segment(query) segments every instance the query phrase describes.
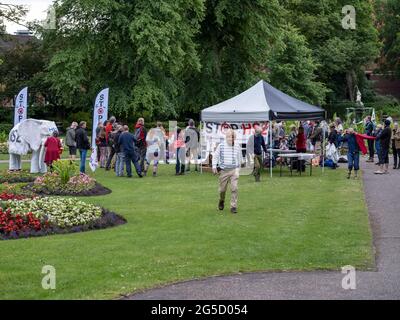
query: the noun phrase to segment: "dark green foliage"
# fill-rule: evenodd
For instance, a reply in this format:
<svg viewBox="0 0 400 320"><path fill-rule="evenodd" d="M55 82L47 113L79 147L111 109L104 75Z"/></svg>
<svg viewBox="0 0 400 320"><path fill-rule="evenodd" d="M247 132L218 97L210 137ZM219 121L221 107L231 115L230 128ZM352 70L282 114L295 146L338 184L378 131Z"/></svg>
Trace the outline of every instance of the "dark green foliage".
<svg viewBox="0 0 400 320"><path fill-rule="evenodd" d="M379 54L378 32L374 26L372 17L373 11L372 5L369 1L361 0L326 0L322 1L306 0L282 0L281 2L288 11L289 18L300 30L302 34L306 37L318 65L318 80L326 84L332 91L327 100L332 101L347 99L355 101L354 89L364 75L359 72L364 65L374 60ZM341 23L343 18L342 9L344 5L353 5L356 11L356 30L344 30Z"/></svg>
<svg viewBox="0 0 400 320"><path fill-rule="evenodd" d="M396 77L400 79L400 1L396 0L375 0L375 7L377 14L377 23L380 29L380 39L383 43L382 52L382 56L380 66L384 72L393 71Z"/></svg>
<svg viewBox="0 0 400 320"><path fill-rule="evenodd" d="M142 115L149 121L156 120L198 118L200 109L234 96L263 78L283 91L300 99L323 106L345 100L354 101L355 85L361 89L365 102L373 101L374 93L365 82L364 67L378 56L380 46L377 31L373 22L373 7L370 1L360 0L172 0L151 1L139 0L132 1L117 0L57 0L55 5L57 20L57 30L39 30L44 44L32 58L38 61L39 72L28 72L29 85L37 92L45 92L46 100L50 102L45 114L71 121L78 115L83 119L91 118L94 98L103 87L110 87L110 113L130 124ZM344 30L341 23L343 18L342 7L349 4L356 8L356 30ZM396 42L386 35L387 57L395 57ZM14 92L21 84L16 80L8 89ZM32 109L34 116L43 116L42 109ZM390 25L397 25L394 20Z"/></svg>

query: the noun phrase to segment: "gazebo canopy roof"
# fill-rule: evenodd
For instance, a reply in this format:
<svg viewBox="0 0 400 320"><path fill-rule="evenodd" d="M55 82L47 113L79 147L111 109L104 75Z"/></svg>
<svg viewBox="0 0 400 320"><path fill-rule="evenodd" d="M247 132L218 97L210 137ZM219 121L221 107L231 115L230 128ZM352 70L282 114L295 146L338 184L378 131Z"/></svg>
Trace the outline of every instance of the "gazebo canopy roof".
<svg viewBox="0 0 400 320"><path fill-rule="evenodd" d="M321 120L325 118L325 110L319 107L311 105L290 96L275 88L265 81L261 80L256 84L242 93L232 98L218 104L202 110L201 115L202 121L211 122L251 122L275 120Z"/></svg>

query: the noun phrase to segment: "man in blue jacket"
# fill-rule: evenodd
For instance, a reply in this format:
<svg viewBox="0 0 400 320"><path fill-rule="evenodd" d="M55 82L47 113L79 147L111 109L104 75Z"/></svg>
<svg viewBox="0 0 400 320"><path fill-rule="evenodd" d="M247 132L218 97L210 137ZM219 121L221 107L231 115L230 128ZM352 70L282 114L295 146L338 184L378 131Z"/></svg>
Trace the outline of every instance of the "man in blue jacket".
<svg viewBox="0 0 400 320"><path fill-rule="evenodd" d="M262 129L258 126L255 127L254 142L254 167L255 165L254 172L255 180L256 182L260 182L260 178L262 166L263 166L262 151L264 150L265 153L267 153L267 150L264 138L262 135Z"/></svg>
<svg viewBox="0 0 400 320"><path fill-rule="evenodd" d="M139 159L136 149L135 144L135 136L129 132L129 127L125 125L124 128L124 132L120 135L118 140L121 150L124 154L124 157L126 165L127 176L130 178L132 177L131 163L132 161L134 165L136 170L137 175L141 178L143 178L141 168L138 161Z"/></svg>

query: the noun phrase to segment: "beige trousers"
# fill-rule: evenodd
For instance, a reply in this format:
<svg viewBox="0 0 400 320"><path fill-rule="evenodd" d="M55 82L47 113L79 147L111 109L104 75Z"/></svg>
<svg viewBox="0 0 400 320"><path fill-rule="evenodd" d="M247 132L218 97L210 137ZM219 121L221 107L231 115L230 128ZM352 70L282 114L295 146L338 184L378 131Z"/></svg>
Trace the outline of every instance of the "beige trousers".
<svg viewBox="0 0 400 320"><path fill-rule="evenodd" d="M237 169L233 169L229 170L223 170L220 172L219 181L219 186L220 200L224 201L228 185L230 182L231 192L231 208L237 208L238 192L238 188L239 170Z"/></svg>

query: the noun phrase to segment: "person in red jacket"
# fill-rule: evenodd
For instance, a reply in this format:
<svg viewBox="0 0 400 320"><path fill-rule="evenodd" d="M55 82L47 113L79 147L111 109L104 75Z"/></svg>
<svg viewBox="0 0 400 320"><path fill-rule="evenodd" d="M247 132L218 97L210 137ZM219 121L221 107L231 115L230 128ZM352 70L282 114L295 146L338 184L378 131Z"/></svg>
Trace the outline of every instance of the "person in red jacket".
<svg viewBox="0 0 400 320"><path fill-rule="evenodd" d="M307 151L306 146L306 138L305 134L304 127L300 126L298 132L296 140L296 149L297 153L304 153Z"/></svg>
<svg viewBox="0 0 400 320"><path fill-rule="evenodd" d="M146 139L147 133L144 124L144 118L139 118L135 126L134 136L135 136L136 141L135 143L137 148L138 148L140 167L143 173L145 171L145 167L144 164L146 156L147 150L147 146Z"/></svg>
<svg viewBox="0 0 400 320"><path fill-rule="evenodd" d="M299 153L305 153L307 150L306 143L307 141L305 133L304 127L300 126L298 130L298 132L296 140L296 152ZM305 171L305 161L303 160L301 160L297 162L298 164L298 166L297 170L300 171Z"/></svg>
<svg viewBox="0 0 400 320"><path fill-rule="evenodd" d="M46 149L45 155L45 159L44 161L50 168L52 171L52 163L55 161L60 159L60 156L62 152L62 147L60 139L58 137L58 132L54 131L52 136L48 137L44 145Z"/></svg>

